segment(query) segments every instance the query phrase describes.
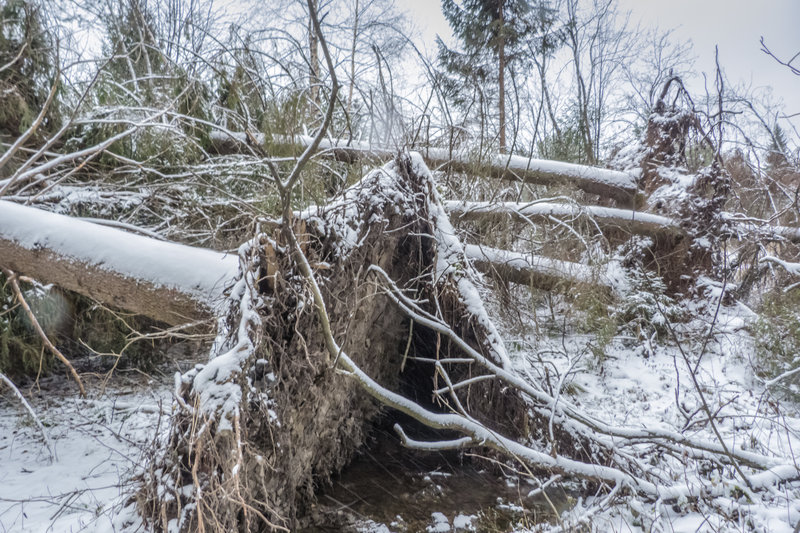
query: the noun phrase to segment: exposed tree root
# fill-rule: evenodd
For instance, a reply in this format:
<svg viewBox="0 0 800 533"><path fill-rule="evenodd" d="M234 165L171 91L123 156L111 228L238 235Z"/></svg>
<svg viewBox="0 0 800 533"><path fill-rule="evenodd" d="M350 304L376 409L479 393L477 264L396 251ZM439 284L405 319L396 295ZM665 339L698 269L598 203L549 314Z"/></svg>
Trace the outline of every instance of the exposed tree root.
<svg viewBox="0 0 800 533"><path fill-rule="evenodd" d="M405 445L419 449L488 448L499 458L518 461L534 472L546 471L580 478L608 487L611 495L634 493L651 500L693 498L695 486L658 479L636 453L636 448L646 441L692 458L714 457L718 461L734 460L759 471L748 478L754 489L797 477L797 468L757 454L720 450L718 445L667 432L614 427L587 416L565 399L555 399L537 386L517 376L473 283L475 275L437 195L432 177L419 156L404 156L374 172L329 205L301 213L299 222L286 223L273 235L261 235L241 248L241 273L229 299L230 307L209 362L182 376L177 385L177 409L166 446L143 477L138 499L140 512L152 526L186 531L289 530L302 525L315 491L350 460L386 406L442 433L433 443L415 437L416 427L395 427ZM720 491L738 482L734 477L720 485Z"/></svg>

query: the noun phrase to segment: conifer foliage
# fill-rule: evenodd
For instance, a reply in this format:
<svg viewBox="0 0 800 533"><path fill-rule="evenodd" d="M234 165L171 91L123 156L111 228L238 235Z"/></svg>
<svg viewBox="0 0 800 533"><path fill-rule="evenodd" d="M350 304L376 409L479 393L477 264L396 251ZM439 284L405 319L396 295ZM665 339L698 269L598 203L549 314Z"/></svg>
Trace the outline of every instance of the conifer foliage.
<svg viewBox="0 0 800 533"><path fill-rule="evenodd" d="M526 21L534 6L530 0L442 0L442 10L455 35L461 43L463 50L454 50L446 46L442 40L438 40L440 61L451 78L444 84L455 93L458 84L466 81L468 87L479 91L481 101L496 99L498 112L498 137L501 151L506 151L506 74L515 64L523 59L522 46L525 40L533 31L533 26Z"/></svg>

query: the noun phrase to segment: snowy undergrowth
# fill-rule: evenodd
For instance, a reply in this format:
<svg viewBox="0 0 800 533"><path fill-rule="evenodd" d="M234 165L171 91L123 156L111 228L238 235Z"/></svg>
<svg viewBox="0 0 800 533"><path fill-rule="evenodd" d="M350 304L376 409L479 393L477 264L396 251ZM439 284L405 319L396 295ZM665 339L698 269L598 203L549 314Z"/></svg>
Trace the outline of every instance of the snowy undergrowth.
<svg viewBox="0 0 800 533"><path fill-rule="evenodd" d="M755 318L752 312L742 306L720 306L717 314L718 290L705 299L682 302L692 321L673 325L676 336L646 343L620 333L604 345L601 357L596 350L597 336L567 325L562 332L502 327L516 371L543 385L556 397L571 403L590 416L616 427L677 432L695 440L719 444L702 406L701 392L714 415L714 422L729 449L766 456L778 463L792 465L800 448L800 409L798 405L773 394L756 375L753 339L747 327ZM695 498L649 501L623 494L605 500L607 491L599 491L595 498L586 493L552 528L569 530L580 525L594 531L731 531L793 532L800 521L800 482L779 483L761 491L750 491L744 482L730 483L739 477L732 466L712 458L688 457L677 448L672 450L650 443L637 444L607 437L619 449L642 463L662 486L686 486ZM544 323L550 318L548 309L540 308L524 315L522 324ZM741 465L744 475L757 479L756 471ZM499 305L490 303L491 312L497 316ZM483 296L492 303L493 295L487 290ZM694 385L690 371L696 376L698 387ZM542 525L539 530L547 530L552 526ZM541 438L546 441L546 427Z"/></svg>
<svg viewBox="0 0 800 533"><path fill-rule="evenodd" d="M729 449L769 458L772 463L792 468L796 451L800 449L800 419L797 406L770 394L752 368L753 339L744 327L754 316L741 307L717 307L718 290L704 301L683 302L692 322L674 325L677 340L669 337L643 342L621 334L604 342L599 356L596 336L562 322L562 335L555 327L535 333L532 324L545 321L545 317L523 316L524 331L502 328L496 339L505 338L511 365L561 403L568 402L588 416L615 427L679 433L697 441L720 445L702 407L703 398L711 408L716 427ZM61 458L51 466L44 455L35 456L31 450L38 450L36 432L26 424L21 411L1 419L2 436L14 435L0 442L4 472L11 481L0 488L0 523L6 531L110 530L124 518L113 516L122 491L120 482L137 463L140 446L153 436L153 420L145 409L122 410L128 417L119 415L108 399L90 405L70 398L54 411L51 406L37 405L52 425ZM750 491L732 467L707 454L685 455L686 449L598 436L642 467L658 487L683 489L692 497L651 501L630 495L626 490L599 490L596 497L579 485L573 489L583 497L551 527L570 529L581 524L597 531L792 531L800 519L800 486L796 482L776 484L762 491ZM244 313L230 344L216 346L219 356L194 376L208 405L234 412L240 397L228 394L226 376L240 370L253 345L247 341L249 313ZM496 301L484 316L482 300L492 302L496 296L489 290L480 295L469 293L469 303L480 304L481 316L502 325ZM459 265L462 252L448 245L453 229L442 222L437 228L437 241L455 257L447 266ZM341 253L358 244L359 229L340 225ZM247 288L253 286L242 279L230 297L233 303L248 304ZM746 476L765 478L745 465L741 466ZM234 398L231 405L216 404L217 398ZM541 447L546 449L547 428L543 428ZM2 409L16 410L11 402L5 402ZM446 524L438 516L431 526ZM341 220L357 219L343 212ZM387 174L375 174L375 179L387 179ZM447 215L436 212L443 222Z"/></svg>

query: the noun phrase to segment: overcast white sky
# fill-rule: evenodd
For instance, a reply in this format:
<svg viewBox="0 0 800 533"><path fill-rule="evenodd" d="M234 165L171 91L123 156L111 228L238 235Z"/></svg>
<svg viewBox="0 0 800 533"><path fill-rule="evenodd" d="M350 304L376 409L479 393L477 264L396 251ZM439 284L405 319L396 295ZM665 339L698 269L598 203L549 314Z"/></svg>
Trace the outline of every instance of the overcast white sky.
<svg viewBox="0 0 800 533"><path fill-rule="evenodd" d="M800 0L618 0L621 11L631 10L631 22L646 27L656 26L663 30L674 29L675 39L693 41L697 68L708 73L712 82L714 70L714 46L719 44L721 65L731 83L772 88L776 97L784 99L787 113L800 113L800 77L794 75L761 52L759 40L762 35L770 47L779 57L787 59L800 51ZM449 37L450 30L441 12L439 0L396 0L398 6L409 11L421 32L427 49L433 50L436 33Z"/></svg>

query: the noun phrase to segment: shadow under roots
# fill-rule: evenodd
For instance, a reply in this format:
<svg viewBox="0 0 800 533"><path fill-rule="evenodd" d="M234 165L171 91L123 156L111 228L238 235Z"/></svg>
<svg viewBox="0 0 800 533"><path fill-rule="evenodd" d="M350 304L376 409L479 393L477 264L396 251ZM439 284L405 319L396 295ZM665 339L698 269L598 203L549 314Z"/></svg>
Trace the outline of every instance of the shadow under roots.
<svg viewBox="0 0 800 533"><path fill-rule="evenodd" d="M553 507L560 513L570 506L570 497L560 486L547 489L547 497L541 494L528 495L539 486L537 482L503 467L476 449L435 451L412 450L403 446L394 429L399 424L411 439L432 442L460 438L461 433L430 428L402 412L388 409L373 424L368 436L347 467L317 491L316 500L310 507L300 530L305 532L318 531L356 532L371 523L384 524L392 531L424 531L435 522L434 512L445 517L457 532L456 523L462 525L464 531L510 531L515 525L551 522L556 519ZM448 405L433 393L444 385L442 378L436 376L434 365L415 358L442 359L464 356L429 329L415 324L404 367L397 382L397 392L429 410L437 412L450 412ZM464 379L469 377L470 364L447 365L449 374ZM466 392L461 401L475 400ZM495 420L503 420L502 413L497 413Z"/></svg>
<svg viewBox="0 0 800 533"><path fill-rule="evenodd" d="M371 523L386 525L390 531L407 532L425 531L435 522L434 513L441 513L454 528L458 524L465 525L464 529L448 529L458 531L509 531L520 524L529 525L555 521L556 517L547 498L551 501L559 513L569 508L571 496L560 485L547 489L547 497L540 494L528 495L539 486L536 481L491 467L487 461L474 456L468 451L442 451L426 452L404 448L392 428L394 424L402 425L410 437L422 440L435 440L457 436L443 434L425 427L402 413L392 412L384 415L352 461L330 484L319 491L316 503L312 505L300 531L309 533L313 531L350 532L362 531Z"/></svg>

